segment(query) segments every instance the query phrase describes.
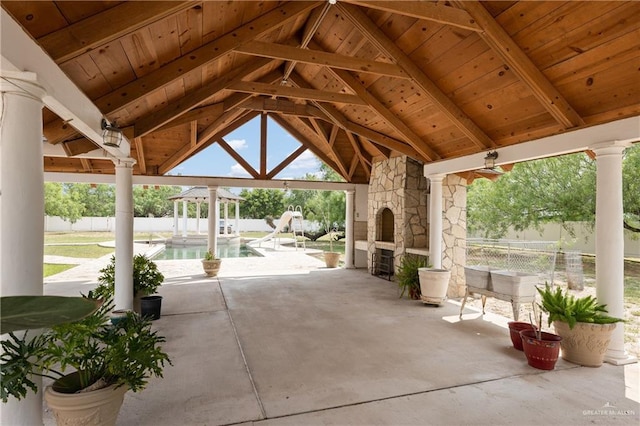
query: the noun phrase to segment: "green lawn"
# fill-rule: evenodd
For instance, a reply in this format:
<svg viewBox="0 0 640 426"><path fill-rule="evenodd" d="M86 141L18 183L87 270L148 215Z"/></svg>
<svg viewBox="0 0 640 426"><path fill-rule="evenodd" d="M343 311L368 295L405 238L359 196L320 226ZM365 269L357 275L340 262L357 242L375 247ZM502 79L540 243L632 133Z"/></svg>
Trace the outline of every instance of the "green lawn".
<svg viewBox="0 0 640 426"><path fill-rule="evenodd" d="M87 245L64 245L44 246L44 255L50 255L80 258L98 258L114 252L114 248L105 247L101 247L96 244L91 244Z"/></svg>
<svg viewBox="0 0 640 426"><path fill-rule="evenodd" d="M43 277L47 277L64 271L72 268L76 266L77 265L67 264L46 264L46 262L43 266Z"/></svg>

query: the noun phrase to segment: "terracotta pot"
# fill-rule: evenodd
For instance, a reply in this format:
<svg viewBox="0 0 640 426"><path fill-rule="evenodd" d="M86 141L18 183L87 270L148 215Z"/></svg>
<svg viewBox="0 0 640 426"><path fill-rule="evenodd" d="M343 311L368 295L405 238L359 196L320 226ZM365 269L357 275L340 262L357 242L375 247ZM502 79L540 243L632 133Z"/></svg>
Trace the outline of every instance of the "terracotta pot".
<svg viewBox="0 0 640 426"><path fill-rule="evenodd" d="M563 338L561 345L562 353L562 358L570 362L584 366L593 367L600 367L603 363L605 354L609 345L612 334L617 324L596 324L579 322L575 324L574 329L570 329L568 323L559 321L554 321L553 323L556 333Z"/></svg>
<svg viewBox="0 0 640 426"><path fill-rule="evenodd" d="M202 263L205 274L210 277L214 277L218 274L221 264L221 259L205 260L203 258Z"/></svg>
<svg viewBox="0 0 640 426"><path fill-rule="evenodd" d="M44 398L47 404L54 414L56 419L57 425L61 426L82 425L89 425L111 426L115 425L125 394L129 389L125 386L117 388L113 385L105 388L89 392L68 394L54 391L50 386L45 389Z"/></svg>
<svg viewBox="0 0 640 426"><path fill-rule="evenodd" d="M419 268L418 270L421 294L421 300L426 304L432 304L441 305L446 299L451 274L450 270L429 268Z"/></svg>
<svg viewBox="0 0 640 426"><path fill-rule="evenodd" d="M513 321L515 322L509 322L508 324L510 332L510 337L514 348L518 350L523 351L522 338L519 331L526 330L532 330L535 328L529 323L523 322L519 322Z"/></svg>
<svg viewBox="0 0 640 426"><path fill-rule="evenodd" d="M338 266L339 261L340 257L340 253L338 252L324 252L324 256L325 262L327 268L337 268Z"/></svg>
<svg viewBox="0 0 640 426"><path fill-rule="evenodd" d="M522 330L520 333L522 339L523 349L529 365L535 368L546 370L553 370L557 361L559 354L561 337L554 334L543 332L541 334L541 339L537 339L535 330Z"/></svg>

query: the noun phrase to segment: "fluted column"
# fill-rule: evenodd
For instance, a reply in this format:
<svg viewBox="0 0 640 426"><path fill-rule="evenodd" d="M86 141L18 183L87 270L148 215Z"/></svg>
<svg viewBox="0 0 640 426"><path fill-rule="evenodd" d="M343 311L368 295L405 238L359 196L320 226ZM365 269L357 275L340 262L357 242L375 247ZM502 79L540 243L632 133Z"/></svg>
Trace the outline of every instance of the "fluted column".
<svg viewBox="0 0 640 426"><path fill-rule="evenodd" d="M3 73L0 83L0 238L0 296L43 295L43 267L39 259L43 259L44 231L44 180L42 142L42 114L44 90L38 85L34 74L30 73L8 76ZM18 401L12 397L0 409L0 424L42 425L42 406L41 377L32 377L40 390L36 393L29 391L25 399ZM28 92L13 85L10 80L17 77Z"/></svg>
<svg viewBox="0 0 640 426"><path fill-rule="evenodd" d="M609 315L620 318L624 318L624 247L622 181L622 158L624 150L629 144L614 142L598 143L590 148L596 155L597 174L596 191L596 296L599 302L607 305ZM624 343L624 323L618 323L615 329L607 351L605 355L605 361L618 365L630 363L637 361L625 352Z"/></svg>
<svg viewBox="0 0 640 426"><path fill-rule="evenodd" d="M354 261L354 204L355 190L347 190L346 193L345 239L345 268L350 269L355 268Z"/></svg>
<svg viewBox="0 0 640 426"><path fill-rule="evenodd" d="M430 195L429 218L429 259L432 267L438 269L442 268L442 249L443 229L442 208L443 204L442 195L443 180L446 175L432 175L428 177L430 181Z"/></svg>
<svg viewBox="0 0 640 426"><path fill-rule="evenodd" d="M115 309L133 309L133 202L132 179L132 170L134 162L132 159L115 159L116 193L115 199L116 239L115 256L116 260L115 269L115 288L114 297Z"/></svg>

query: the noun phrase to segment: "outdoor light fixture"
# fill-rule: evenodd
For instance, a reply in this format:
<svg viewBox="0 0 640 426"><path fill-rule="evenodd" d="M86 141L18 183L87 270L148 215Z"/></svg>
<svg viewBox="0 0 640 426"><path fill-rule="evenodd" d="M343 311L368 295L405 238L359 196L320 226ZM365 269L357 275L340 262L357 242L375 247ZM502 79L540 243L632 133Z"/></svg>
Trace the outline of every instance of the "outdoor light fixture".
<svg viewBox="0 0 640 426"><path fill-rule="evenodd" d="M110 124L104 119L102 119L101 126L103 133L102 132L104 146L119 147L122 141L122 130L117 127L115 123Z"/></svg>
<svg viewBox="0 0 640 426"><path fill-rule="evenodd" d="M328 0L328 1L331 5L335 5L337 2L337 0Z"/></svg>
<svg viewBox="0 0 640 426"><path fill-rule="evenodd" d="M495 151L491 151L493 152L488 152L484 159L485 165L485 169L493 170L495 167L495 161L498 157L498 153Z"/></svg>

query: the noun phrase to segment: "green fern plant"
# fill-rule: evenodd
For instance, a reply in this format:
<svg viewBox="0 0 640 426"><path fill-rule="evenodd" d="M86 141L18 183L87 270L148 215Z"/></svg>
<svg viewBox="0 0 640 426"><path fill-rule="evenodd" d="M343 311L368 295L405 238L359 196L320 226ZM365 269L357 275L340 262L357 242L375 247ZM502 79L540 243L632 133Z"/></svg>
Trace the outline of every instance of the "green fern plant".
<svg viewBox="0 0 640 426"><path fill-rule="evenodd" d="M545 282L545 289L536 288L541 297L541 303L538 304L542 310L548 313L548 325L551 325L553 321L560 321L568 323L570 330L574 327L577 322L603 324L622 322L622 319L607 315L606 305L598 303L596 298L590 295L582 298L576 298L567 292L563 292L560 287L556 287L555 291Z"/></svg>
<svg viewBox="0 0 640 426"><path fill-rule="evenodd" d="M419 277L418 268L427 267L427 263L425 257L407 255L403 257L398 269L396 276L397 283L401 291L400 298L404 296L405 292L407 292L409 298L419 299L420 291Z"/></svg>

